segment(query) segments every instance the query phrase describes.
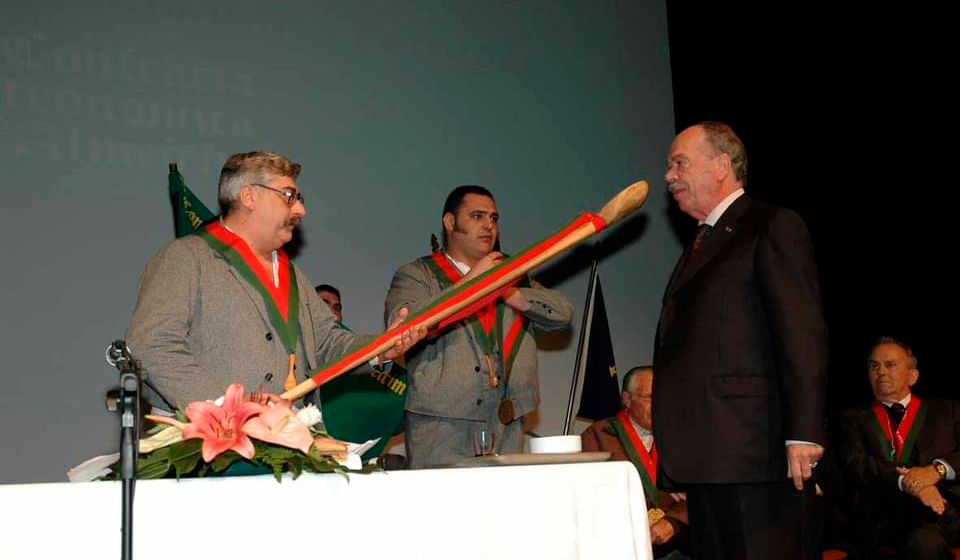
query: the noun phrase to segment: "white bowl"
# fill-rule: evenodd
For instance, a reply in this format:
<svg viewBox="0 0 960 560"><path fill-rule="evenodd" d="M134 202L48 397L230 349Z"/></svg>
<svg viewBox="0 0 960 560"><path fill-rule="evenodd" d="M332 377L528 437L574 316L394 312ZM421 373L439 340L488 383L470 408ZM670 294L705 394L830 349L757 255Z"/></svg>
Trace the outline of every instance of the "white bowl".
<svg viewBox="0 0 960 560"><path fill-rule="evenodd" d="M580 435L567 435L565 436L555 436L531 438L529 441L530 452L534 454L553 453L577 453L582 451Z"/></svg>

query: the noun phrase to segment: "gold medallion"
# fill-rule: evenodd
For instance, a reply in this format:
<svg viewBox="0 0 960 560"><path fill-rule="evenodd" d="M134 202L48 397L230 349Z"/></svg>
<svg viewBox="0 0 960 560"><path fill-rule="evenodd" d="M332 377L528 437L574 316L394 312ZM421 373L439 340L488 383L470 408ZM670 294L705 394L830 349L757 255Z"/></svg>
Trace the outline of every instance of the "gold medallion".
<svg viewBox="0 0 960 560"><path fill-rule="evenodd" d="M513 421L515 412L514 404L511 399L505 398L500 403L498 407L498 416L501 423L506 425Z"/></svg>
<svg viewBox="0 0 960 560"><path fill-rule="evenodd" d="M648 521L650 526L654 525L659 521L665 518L665 512L659 508L654 508L649 510L648 511Z"/></svg>

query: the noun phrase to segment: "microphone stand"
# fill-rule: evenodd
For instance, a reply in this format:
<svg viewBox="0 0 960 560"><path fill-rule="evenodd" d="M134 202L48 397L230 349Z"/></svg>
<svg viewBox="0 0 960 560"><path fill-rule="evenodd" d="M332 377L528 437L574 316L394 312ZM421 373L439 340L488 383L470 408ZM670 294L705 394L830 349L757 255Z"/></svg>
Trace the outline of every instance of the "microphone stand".
<svg viewBox="0 0 960 560"><path fill-rule="evenodd" d="M120 476L122 483L122 541L121 556L122 560L133 560L133 505L137 466L139 432L140 372L139 365L132 357L124 341L118 339L107 348L107 361L120 371L119 394L114 410L120 413L121 421L120 448Z"/></svg>

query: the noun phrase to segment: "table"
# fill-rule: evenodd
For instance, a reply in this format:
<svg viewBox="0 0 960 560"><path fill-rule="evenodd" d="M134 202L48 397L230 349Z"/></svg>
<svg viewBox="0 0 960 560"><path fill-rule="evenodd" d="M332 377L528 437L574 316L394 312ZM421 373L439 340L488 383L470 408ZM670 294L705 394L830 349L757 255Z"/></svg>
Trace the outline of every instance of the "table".
<svg viewBox="0 0 960 560"><path fill-rule="evenodd" d="M607 560L651 558L643 488L635 469L628 461L548 465L436 469L343 475L302 475L297 481L287 477L280 484L271 476L140 481L136 484L134 551L135 559L288 558L407 558L444 560L459 559L553 559ZM0 558L7 560L66 558L120 558L120 484L116 482L0 485Z"/></svg>

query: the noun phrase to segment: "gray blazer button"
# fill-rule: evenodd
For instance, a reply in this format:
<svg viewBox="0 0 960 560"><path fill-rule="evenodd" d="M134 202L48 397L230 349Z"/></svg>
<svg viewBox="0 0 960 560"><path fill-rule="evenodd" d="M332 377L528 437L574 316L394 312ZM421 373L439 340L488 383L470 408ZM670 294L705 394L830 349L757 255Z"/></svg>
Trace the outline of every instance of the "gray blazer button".
<svg viewBox="0 0 960 560"><path fill-rule="evenodd" d="M272 381L273 377L273 374L271 373L266 373L265 377L264 375L264 380L268 382Z"/></svg>
<svg viewBox="0 0 960 560"><path fill-rule="evenodd" d="M480 366L478 365L474 367L475 371L476 372L480 372Z"/></svg>
<svg viewBox="0 0 960 560"><path fill-rule="evenodd" d="M267 332L269 333L266 333L265 337L267 341L272 341L273 337L272 333L271 332Z"/></svg>
<svg viewBox="0 0 960 560"><path fill-rule="evenodd" d="M480 399L478 398L476 402L476 403L478 406L482 404L482 399Z"/></svg>

